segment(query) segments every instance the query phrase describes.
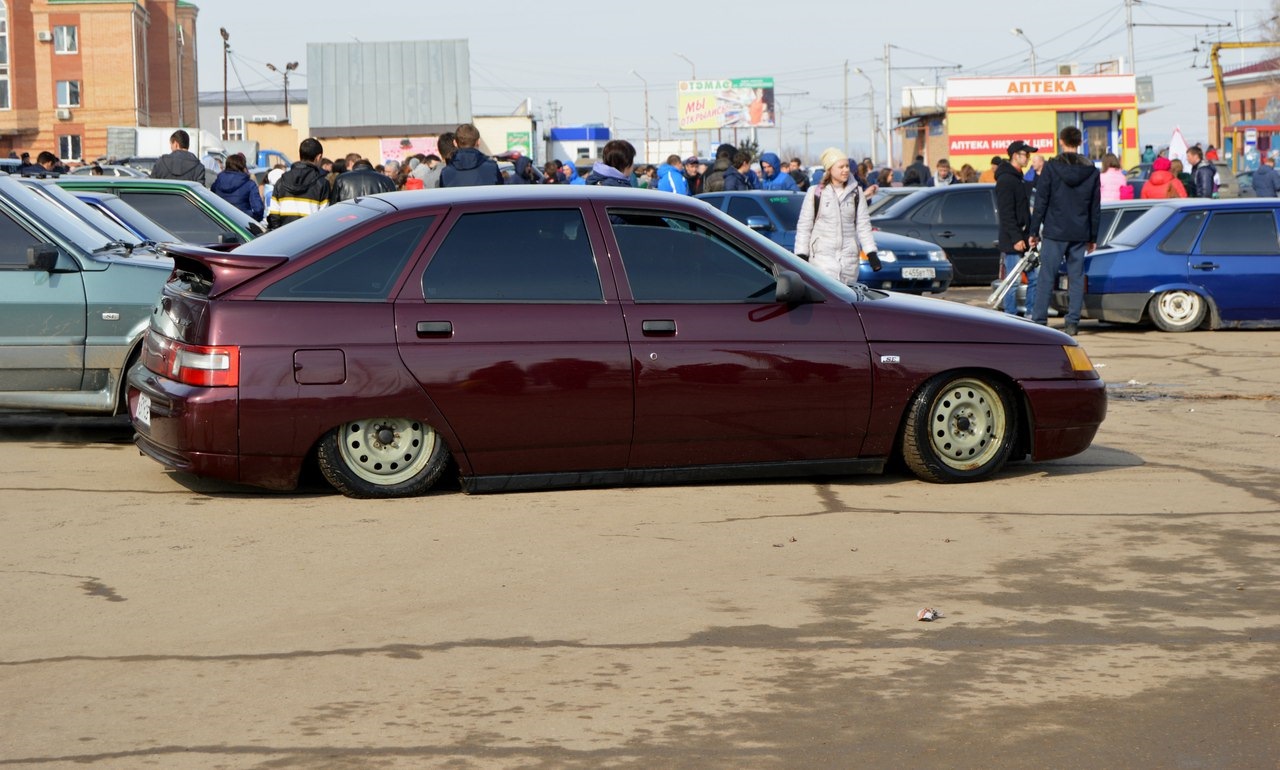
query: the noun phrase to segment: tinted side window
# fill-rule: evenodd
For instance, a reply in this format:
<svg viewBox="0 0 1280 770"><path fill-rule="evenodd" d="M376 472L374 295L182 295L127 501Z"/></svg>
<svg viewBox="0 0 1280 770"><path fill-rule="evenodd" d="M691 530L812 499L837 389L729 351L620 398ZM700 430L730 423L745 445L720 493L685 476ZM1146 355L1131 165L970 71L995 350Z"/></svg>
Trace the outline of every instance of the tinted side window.
<svg viewBox="0 0 1280 770"><path fill-rule="evenodd" d="M1196 240L1207 213L1202 210L1189 213L1160 244L1159 249L1165 253L1189 254L1194 246Z"/></svg>
<svg viewBox="0 0 1280 770"><path fill-rule="evenodd" d="M960 225L975 225L996 224L992 194L986 190L947 194L943 205L942 222Z"/></svg>
<svg viewBox="0 0 1280 770"><path fill-rule="evenodd" d="M1126 209L1121 212L1119 218L1115 231L1112 236L1113 238L1144 214L1145 210L1137 208Z"/></svg>
<svg viewBox="0 0 1280 770"><path fill-rule="evenodd" d="M735 196L730 199L728 208L726 213L738 221L746 224L748 217L755 216L767 216L766 212L763 210L758 201L750 198Z"/></svg>
<svg viewBox="0 0 1280 770"><path fill-rule="evenodd" d="M322 300L385 300L405 265L415 252L432 221L431 216L396 223L379 229L370 235L331 253L266 288L258 297L265 299Z"/></svg>
<svg viewBox="0 0 1280 770"><path fill-rule="evenodd" d="M12 269L16 268L25 269L27 265L27 249L31 246L39 244L42 240L34 236L21 225L6 214L0 212L0 269Z"/></svg>
<svg viewBox="0 0 1280 770"><path fill-rule="evenodd" d="M628 214L611 211L611 220L634 299L640 302L773 302L776 284L771 265L745 252L699 224L685 220L651 215Z"/></svg>
<svg viewBox="0 0 1280 770"><path fill-rule="evenodd" d="M119 194L128 203L184 241L197 244L209 244L218 243L223 234L234 234L231 230L222 226L184 195L139 191L122 190ZM237 236L237 242L243 240Z"/></svg>
<svg viewBox="0 0 1280 770"><path fill-rule="evenodd" d="M913 221L924 224L937 224L940 220L941 206L940 197L935 195L916 208L910 217Z"/></svg>
<svg viewBox="0 0 1280 770"><path fill-rule="evenodd" d="M1275 213L1268 211L1224 212L1214 213L1205 229L1200 245L1200 253L1209 255L1250 254L1280 255L1280 240L1277 236Z"/></svg>
<svg viewBox="0 0 1280 770"><path fill-rule="evenodd" d="M1111 225L1117 218L1118 211L1114 209L1107 209L1103 208L1101 214L1098 231L1100 238L1105 237L1108 232Z"/></svg>
<svg viewBox="0 0 1280 770"><path fill-rule="evenodd" d="M546 209L466 214L457 220L433 256L423 275L423 292L427 301L459 300L490 301L602 301L603 297L596 263L584 222L579 209Z"/></svg>

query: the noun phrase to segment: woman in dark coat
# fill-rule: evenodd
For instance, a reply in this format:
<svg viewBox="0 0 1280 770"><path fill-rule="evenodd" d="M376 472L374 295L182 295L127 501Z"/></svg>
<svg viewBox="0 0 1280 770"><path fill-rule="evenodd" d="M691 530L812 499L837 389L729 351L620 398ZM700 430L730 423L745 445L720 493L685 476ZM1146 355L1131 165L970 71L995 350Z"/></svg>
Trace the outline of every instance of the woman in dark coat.
<svg viewBox="0 0 1280 770"><path fill-rule="evenodd" d="M219 173L211 188L213 192L257 221L262 221L264 214L264 205L256 183L247 172L245 156L239 152L227 157L225 170Z"/></svg>

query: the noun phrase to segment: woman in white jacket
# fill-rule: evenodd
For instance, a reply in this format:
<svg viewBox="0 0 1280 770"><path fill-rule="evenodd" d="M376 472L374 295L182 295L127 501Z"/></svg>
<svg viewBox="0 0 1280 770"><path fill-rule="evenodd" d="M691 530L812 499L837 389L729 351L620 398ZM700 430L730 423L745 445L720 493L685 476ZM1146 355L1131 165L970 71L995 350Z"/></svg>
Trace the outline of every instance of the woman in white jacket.
<svg viewBox="0 0 1280 770"><path fill-rule="evenodd" d="M880 270L880 265L864 194L852 176L847 155L836 148L828 148L820 155L824 174L821 184L810 187L806 194L797 226L795 250L797 254L808 259L812 265L844 283L855 283L858 279L861 254L865 253L873 270Z"/></svg>

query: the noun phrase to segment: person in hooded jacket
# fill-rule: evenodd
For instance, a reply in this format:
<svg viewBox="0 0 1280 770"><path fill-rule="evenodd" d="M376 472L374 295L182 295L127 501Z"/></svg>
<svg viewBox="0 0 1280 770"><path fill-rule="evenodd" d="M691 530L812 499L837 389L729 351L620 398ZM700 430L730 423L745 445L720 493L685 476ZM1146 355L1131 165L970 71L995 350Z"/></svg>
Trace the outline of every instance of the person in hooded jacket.
<svg viewBox="0 0 1280 770"><path fill-rule="evenodd" d="M150 177L156 179L176 179L193 181L206 184L206 168L196 156L189 151L190 137L186 130L178 129L171 134L170 139L171 152L158 158L150 173Z"/></svg>
<svg viewBox="0 0 1280 770"><path fill-rule="evenodd" d="M240 152L227 156L225 168L216 178L211 189L214 193L251 217L254 221L261 221L264 216L264 204L256 183L248 174L245 156Z"/></svg>
<svg viewBox="0 0 1280 770"><path fill-rule="evenodd" d="M533 184L537 183L537 179L534 173L531 159L521 153L515 153L510 156L513 167L512 174L506 178L505 183L509 185L522 184Z"/></svg>
<svg viewBox="0 0 1280 770"><path fill-rule="evenodd" d="M614 139L606 143L602 151L602 161L594 163L591 171L583 183L590 186L632 187L631 173L636 153L635 147L627 140Z"/></svg>
<svg viewBox="0 0 1280 770"><path fill-rule="evenodd" d="M584 178L578 172L575 163L571 160L564 162L561 170L564 175L564 183L572 185L582 185L586 183Z"/></svg>
<svg viewBox="0 0 1280 770"><path fill-rule="evenodd" d="M760 158L761 172L761 189L768 190L781 190L800 191L791 175L784 170L780 159L775 153L767 152L762 154Z"/></svg>
<svg viewBox="0 0 1280 770"><path fill-rule="evenodd" d="M821 183L812 186L805 195L797 225L795 248L797 255L811 262L814 267L846 284L858 281L862 254L866 254L872 270L881 269L864 191L853 181L847 154L832 146L822 152L821 159L824 175Z"/></svg>
<svg viewBox="0 0 1280 770"><path fill-rule="evenodd" d="M1029 157L1038 150L1021 139L1007 146L1008 161L1002 160L997 164L995 175L995 193L998 216L998 233L997 246L1002 253L1006 276L1017 265L1027 250L1034 247L1036 240L1030 229L1030 201L1028 191L1023 179L1023 169L1029 162ZM1027 280L1025 308L1029 316L1034 305L1038 280L1035 271L1029 270L1025 273ZM1017 290L1011 290L1004 297L1004 312L1010 315L1018 316Z"/></svg>
<svg viewBox="0 0 1280 770"><path fill-rule="evenodd" d="M657 190L684 195L689 195L689 187L679 155L673 154L667 158L666 162L658 166L656 171L658 179Z"/></svg>
<svg viewBox="0 0 1280 770"><path fill-rule="evenodd" d="M1041 263L1038 285L1045 288L1055 285L1059 269L1065 260L1068 280L1068 307L1064 320L1064 332L1073 336L1077 333L1083 302L1084 256L1096 248L1101 212L1099 171L1088 158L1079 153L1083 138L1079 127L1067 126L1058 133L1063 152L1045 164L1036 187L1030 230L1033 235L1038 233L1041 240ZM1043 290L1035 298L1033 321L1046 326L1051 291Z"/></svg>
<svg viewBox="0 0 1280 770"><path fill-rule="evenodd" d="M324 152L321 144L316 138L306 138L299 145L299 161L294 162L290 168L281 175L275 184L268 211L268 229L273 230L317 212L329 204L330 188L326 174L318 164Z"/></svg>
<svg viewBox="0 0 1280 770"><path fill-rule="evenodd" d="M724 176L727 170L733 166L733 157L738 150L732 145L727 143L717 146L714 163L703 175L703 192L721 192L725 190L724 183Z"/></svg>
<svg viewBox="0 0 1280 770"><path fill-rule="evenodd" d="M499 169L497 162L478 149L480 133L474 125L467 123L459 125L455 130L454 137L457 147L441 174L441 187L446 188L471 186L502 185L505 181Z"/></svg>
<svg viewBox="0 0 1280 770"><path fill-rule="evenodd" d="M1166 157L1161 156L1156 158L1153 162L1151 174L1143 185L1139 198L1144 199L1184 198L1188 197L1185 187L1177 177L1173 174L1171 161Z"/></svg>

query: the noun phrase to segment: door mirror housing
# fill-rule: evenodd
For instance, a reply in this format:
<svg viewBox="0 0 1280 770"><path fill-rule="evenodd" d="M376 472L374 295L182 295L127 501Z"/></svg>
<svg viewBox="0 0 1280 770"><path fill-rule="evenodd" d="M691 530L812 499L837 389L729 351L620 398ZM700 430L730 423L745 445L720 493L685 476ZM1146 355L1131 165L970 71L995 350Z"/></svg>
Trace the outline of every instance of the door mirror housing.
<svg viewBox="0 0 1280 770"><path fill-rule="evenodd" d="M50 273L55 272L59 255L58 248L49 244L39 244L28 247L27 252L27 264L29 269Z"/></svg>
<svg viewBox="0 0 1280 770"><path fill-rule="evenodd" d="M747 227L753 230L762 231L771 231L775 229L767 217L762 215L754 215L747 218L746 223Z"/></svg>
<svg viewBox="0 0 1280 770"><path fill-rule="evenodd" d="M812 301L812 296L808 286L797 272L789 270L780 270L777 276L775 298L777 302L791 305L800 304Z"/></svg>

